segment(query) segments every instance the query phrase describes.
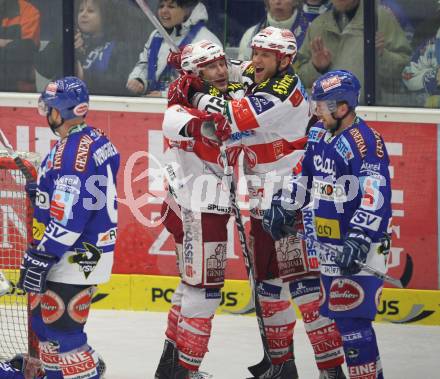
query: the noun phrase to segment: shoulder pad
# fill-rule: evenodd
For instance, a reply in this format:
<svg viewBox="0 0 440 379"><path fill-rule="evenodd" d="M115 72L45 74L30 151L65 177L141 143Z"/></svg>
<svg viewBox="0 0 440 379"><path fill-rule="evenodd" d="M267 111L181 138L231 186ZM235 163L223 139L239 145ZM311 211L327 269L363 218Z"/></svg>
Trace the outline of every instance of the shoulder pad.
<svg viewBox="0 0 440 379"><path fill-rule="evenodd" d="M280 77L274 77L267 80L259 84L256 88L256 92L262 91L273 95L277 97L282 101L286 100L292 92L296 86L298 82L298 78L295 74L287 73Z"/></svg>

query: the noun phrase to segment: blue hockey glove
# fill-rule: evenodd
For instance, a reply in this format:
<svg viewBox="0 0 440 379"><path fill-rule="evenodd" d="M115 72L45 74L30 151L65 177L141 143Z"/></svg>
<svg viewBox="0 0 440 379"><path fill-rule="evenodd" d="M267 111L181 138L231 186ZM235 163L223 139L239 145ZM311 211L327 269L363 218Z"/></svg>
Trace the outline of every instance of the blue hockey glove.
<svg viewBox="0 0 440 379"><path fill-rule="evenodd" d="M39 251L33 247L29 247L23 257L20 268L20 277L17 286L27 292L40 293L44 293L46 290L46 279L49 271L54 264L58 262L58 258L50 254Z"/></svg>
<svg viewBox="0 0 440 379"><path fill-rule="evenodd" d="M38 186L36 182L27 182L25 186L25 190L29 197L32 203L33 207L35 207L36 201L37 188Z"/></svg>
<svg viewBox="0 0 440 379"><path fill-rule="evenodd" d="M294 225L296 217L297 210L292 209L292 205L290 199L287 199L282 196L282 189L272 198L271 208L264 211L262 225L264 230L271 235L274 240L278 240L296 232Z"/></svg>
<svg viewBox="0 0 440 379"><path fill-rule="evenodd" d="M18 354L9 361L5 363L9 364L13 368L18 371L22 373L25 379L32 379L41 378L45 377L44 372L41 361L39 359L30 357L26 354Z"/></svg>
<svg viewBox="0 0 440 379"><path fill-rule="evenodd" d="M353 275L358 273L362 270L355 262L356 260L365 264L371 243L371 239L361 229L351 229L346 235L344 241L343 250L338 253L335 259L335 263L341 268L341 275Z"/></svg>

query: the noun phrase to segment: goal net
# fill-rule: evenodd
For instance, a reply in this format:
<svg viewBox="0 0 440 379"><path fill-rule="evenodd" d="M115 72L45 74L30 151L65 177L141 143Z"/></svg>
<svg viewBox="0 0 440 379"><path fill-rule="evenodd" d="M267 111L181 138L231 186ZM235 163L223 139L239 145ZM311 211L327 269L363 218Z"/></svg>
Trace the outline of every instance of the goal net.
<svg viewBox="0 0 440 379"><path fill-rule="evenodd" d="M35 356L37 346L35 337L29 327L30 314L27 294L16 288L19 276L19 270L21 259L32 237L32 207L24 189L26 182L25 177L17 167L14 161L0 152L0 269L9 281L11 285L10 291L0 297L0 360L9 359L18 353L24 353L28 352ZM26 152L23 157L26 166L35 176L35 166L38 162L38 156Z"/></svg>

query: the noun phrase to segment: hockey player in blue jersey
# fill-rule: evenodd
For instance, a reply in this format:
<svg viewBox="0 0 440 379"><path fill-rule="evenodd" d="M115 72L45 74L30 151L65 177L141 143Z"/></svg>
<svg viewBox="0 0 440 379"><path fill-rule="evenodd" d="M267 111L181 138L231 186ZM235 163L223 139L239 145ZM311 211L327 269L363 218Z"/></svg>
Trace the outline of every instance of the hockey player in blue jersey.
<svg viewBox="0 0 440 379"><path fill-rule="evenodd" d="M30 357L25 354L19 354L9 361L4 362L0 362L0 379L36 379L43 378L44 373L41 368L41 363L38 359Z"/></svg>
<svg viewBox="0 0 440 379"><path fill-rule="evenodd" d="M339 254L330 253L317 243L313 246L320 259L321 275L321 304L320 311L323 315L334 319L341 334L350 378L363 379L384 379L375 333L372 327L384 282L358 268L357 261L365 263L385 273L390 245L389 225L391 220L391 191L389 169L389 160L384 141L377 131L370 127L356 115L355 108L358 104L360 85L358 79L350 72L341 70L329 72L319 78L313 85L312 96L315 112L320 119L309 131L307 149L300 167L295 168L291 188L279 192L274 196L271 208L264 214L264 227L276 240L293 231L293 222L298 209L302 210L306 237L309 245L312 239L339 249Z"/></svg>
<svg viewBox="0 0 440 379"><path fill-rule="evenodd" d="M22 261L19 287L31 293L32 327L39 339L40 356L48 379L59 379L100 378L103 365L96 352L88 344L84 326L87 320L91 302L97 284L108 281L111 273L117 228L116 189L116 179L120 158L116 149L103 132L87 125L85 119L89 104L88 90L83 82L75 77L66 77L48 84L39 99L39 112L46 116L49 126L60 139L45 158L39 169L35 200L33 224L33 240Z"/></svg>

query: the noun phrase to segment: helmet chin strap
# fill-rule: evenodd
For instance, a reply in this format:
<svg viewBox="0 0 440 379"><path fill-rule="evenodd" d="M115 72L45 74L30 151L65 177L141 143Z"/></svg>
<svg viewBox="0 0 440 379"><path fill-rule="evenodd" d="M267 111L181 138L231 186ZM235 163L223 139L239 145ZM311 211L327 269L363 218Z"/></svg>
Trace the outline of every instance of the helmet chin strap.
<svg viewBox="0 0 440 379"><path fill-rule="evenodd" d="M340 128L342 124L342 121L350 114L351 110L349 107L347 111L342 117L339 117L339 118L335 116L335 112L332 112L331 115L337 122L335 128L330 129L331 133L334 135Z"/></svg>
<svg viewBox="0 0 440 379"><path fill-rule="evenodd" d="M65 121L61 116L61 123L57 124L56 122L52 121L51 120L50 113L48 116L47 114L47 119L48 125L49 125L51 130L55 135L59 137L60 136L58 132L57 133L57 129L63 125Z"/></svg>

